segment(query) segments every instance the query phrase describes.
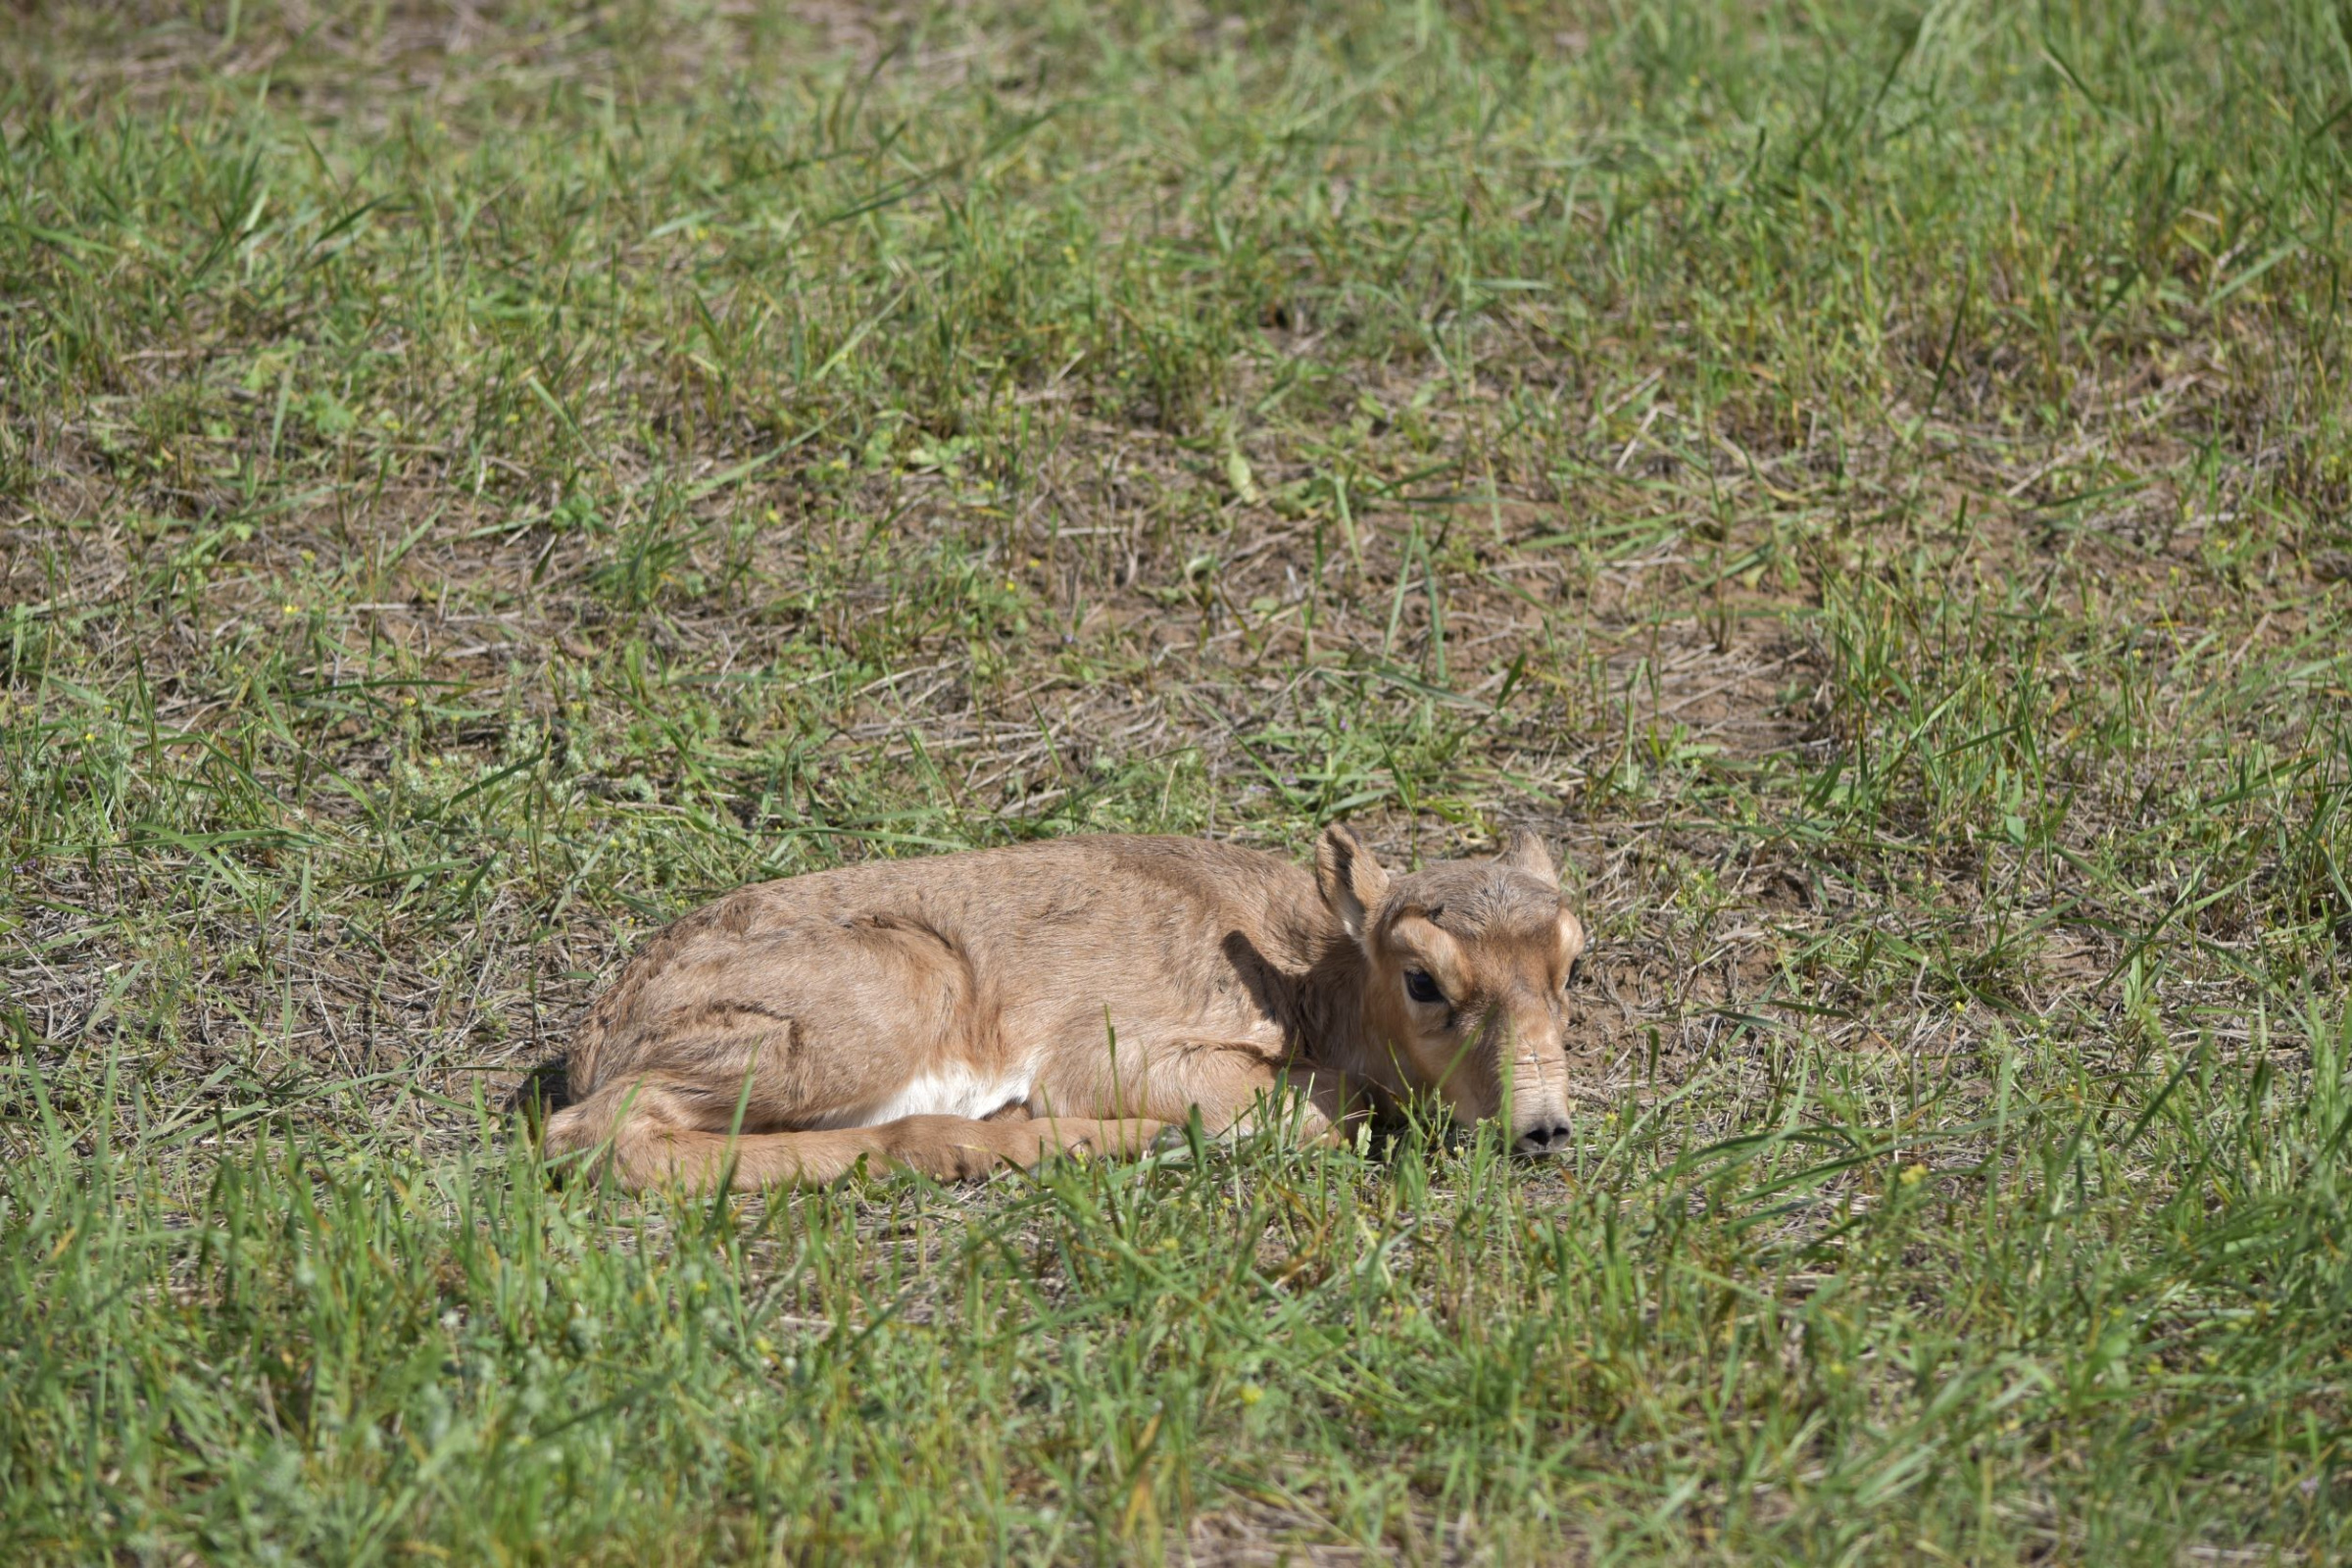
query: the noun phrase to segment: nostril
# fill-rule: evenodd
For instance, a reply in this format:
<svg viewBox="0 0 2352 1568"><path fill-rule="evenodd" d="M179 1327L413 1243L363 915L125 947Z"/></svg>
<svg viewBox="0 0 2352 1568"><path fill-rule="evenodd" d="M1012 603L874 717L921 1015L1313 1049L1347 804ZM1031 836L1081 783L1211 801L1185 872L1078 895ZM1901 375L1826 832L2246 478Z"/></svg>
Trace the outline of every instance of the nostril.
<svg viewBox="0 0 2352 1568"><path fill-rule="evenodd" d="M1565 1122L1554 1121L1535 1125L1523 1132L1518 1142L1522 1152L1538 1153L1552 1152L1565 1148L1568 1142L1569 1128Z"/></svg>

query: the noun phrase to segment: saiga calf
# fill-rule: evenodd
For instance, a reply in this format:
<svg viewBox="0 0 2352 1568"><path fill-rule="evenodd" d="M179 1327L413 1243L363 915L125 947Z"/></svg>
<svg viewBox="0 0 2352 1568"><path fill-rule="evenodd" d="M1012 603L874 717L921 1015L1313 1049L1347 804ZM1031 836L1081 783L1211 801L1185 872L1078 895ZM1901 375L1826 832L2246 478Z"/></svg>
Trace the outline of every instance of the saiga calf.
<svg viewBox="0 0 2352 1568"><path fill-rule="evenodd" d="M1304 1091L1303 1131L1327 1136L1366 1104L1431 1091L1471 1119L1509 1111L1515 1148L1536 1154L1564 1148L1568 1133L1562 989L1586 941L1544 845L1523 833L1494 861L1449 861L1392 877L1352 830L1335 825L1320 838L1313 874L1267 853L1179 838L1086 836L913 860L870 862L745 888L681 918L653 939L589 1012L568 1060L573 1102L547 1122L549 1152L602 1151L622 1185L710 1187L730 1168L736 1188L830 1182L863 1158L953 1180L1036 1161L1049 1150L1134 1152L1196 1107L1210 1133L1231 1131L1289 1090Z"/></svg>

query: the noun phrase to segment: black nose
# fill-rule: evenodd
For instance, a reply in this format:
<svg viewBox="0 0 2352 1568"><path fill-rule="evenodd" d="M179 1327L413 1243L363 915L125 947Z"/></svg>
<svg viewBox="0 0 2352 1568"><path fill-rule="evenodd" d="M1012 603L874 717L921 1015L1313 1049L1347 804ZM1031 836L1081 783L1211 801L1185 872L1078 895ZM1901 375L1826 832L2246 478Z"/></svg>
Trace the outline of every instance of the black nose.
<svg viewBox="0 0 2352 1568"><path fill-rule="evenodd" d="M1570 1128L1563 1119L1538 1123L1522 1132L1517 1141L1517 1152L1528 1154L1547 1154L1563 1152L1568 1147Z"/></svg>

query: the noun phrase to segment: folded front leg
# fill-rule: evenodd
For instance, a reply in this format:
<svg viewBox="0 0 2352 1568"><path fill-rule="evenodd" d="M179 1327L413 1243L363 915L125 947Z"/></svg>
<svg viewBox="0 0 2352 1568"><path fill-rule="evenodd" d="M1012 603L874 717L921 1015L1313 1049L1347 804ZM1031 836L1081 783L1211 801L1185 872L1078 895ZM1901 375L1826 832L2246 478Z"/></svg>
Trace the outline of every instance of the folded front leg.
<svg viewBox="0 0 2352 1568"><path fill-rule="evenodd" d="M1204 1131L1219 1137L1264 1131L1287 1131L1306 1141L1342 1143L1371 1110L1363 1086L1333 1069L1285 1060L1253 1042L1181 1042L1154 1054L1150 1073L1132 1097L1122 1097L1141 1115L1179 1125L1197 1108Z"/></svg>

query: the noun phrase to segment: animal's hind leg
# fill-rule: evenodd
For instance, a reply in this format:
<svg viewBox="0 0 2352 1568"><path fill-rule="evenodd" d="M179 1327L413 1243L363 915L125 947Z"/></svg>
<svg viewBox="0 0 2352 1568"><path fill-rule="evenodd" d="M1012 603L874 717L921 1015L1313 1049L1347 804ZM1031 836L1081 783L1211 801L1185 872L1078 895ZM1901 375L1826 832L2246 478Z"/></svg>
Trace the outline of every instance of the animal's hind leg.
<svg viewBox="0 0 2352 1568"><path fill-rule="evenodd" d="M736 1134L709 1128L706 1097L683 1094L644 1077L609 1086L549 1119L545 1145L550 1155L579 1152L602 1158L622 1187L633 1192L667 1185L708 1192L728 1178L734 1190L822 1185L847 1174L863 1158L870 1169L908 1168L942 1180L974 1179L1008 1165L1033 1166L1049 1152L1085 1150L1108 1154L1139 1152L1161 1131L1158 1121L1052 1118L980 1121L949 1115L911 1116L879 1126Z"/></svg>
<svg viewBox="0 0 2352 1568"><path fill-rule="evenodd" d="M729 1135L735 1107L717 1108L714 1097L700 1086L670 1084L651 1075L636 1075L612 1083L547 1120L543 1146L548 1156L579 1155L632 1192L671 1183L702 1192L714 1188L732 1163L734 1188L749 1190L774 1185L817 1185L841 1175L872 1149L857 1129Z"/></svg>

